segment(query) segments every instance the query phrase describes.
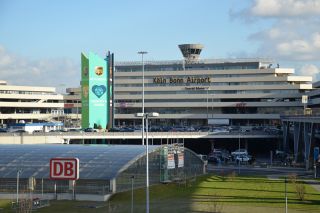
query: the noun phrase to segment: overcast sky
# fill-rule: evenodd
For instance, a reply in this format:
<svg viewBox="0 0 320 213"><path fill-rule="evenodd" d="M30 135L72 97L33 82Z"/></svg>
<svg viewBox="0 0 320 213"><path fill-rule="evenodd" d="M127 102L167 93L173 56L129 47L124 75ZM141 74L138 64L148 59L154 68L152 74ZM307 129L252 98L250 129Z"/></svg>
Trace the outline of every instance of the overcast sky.
<svg viewBox="0 0 320 213"><path fill-rule="evenodd" d="M320 64L320 0L192 0L163 0L159 1L145 0L100 0L27 0L0 0L0 80L6 80L9 84L42 86L73 87L79 86L80 78L80 53L92 51L103 57L108 50L114 52L116 61L135 61L140 60L137 51L144 50L149 51L146 60L168 60L181 59L182 57L177 45L183 43L202 43L205 47L200 58L245 58L265 57L271 58L282 67L296 68L296 75L312 75L315 81L320 80L319 70Z"/></svg>

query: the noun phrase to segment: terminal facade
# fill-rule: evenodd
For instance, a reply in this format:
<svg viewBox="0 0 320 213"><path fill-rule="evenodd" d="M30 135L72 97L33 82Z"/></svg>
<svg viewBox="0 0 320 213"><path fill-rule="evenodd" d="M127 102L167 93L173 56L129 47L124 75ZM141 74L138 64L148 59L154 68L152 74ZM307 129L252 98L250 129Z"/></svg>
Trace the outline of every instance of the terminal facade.
<svg viewBox="0 0 320 213"><path fill-rule="evenodd" d="M252 59L199 59L203 46L198 44L179 45L184 57L182 60L156 61L148 61L144 63L145 76L144 80L145 92L145 112L157 112L161 115L152 121L152 125L171 126L194 126L219 125L280 125L280 115L286 115L303 114L304 105L301 103L302 95L313 95L312 77L294 75L294 69L281 67L270 60L258 58ZM81 127L82 108L81 99L81 88L67 88L67 94L62 96L56 93L55 88L43 87L11 86L2 81L0 85L0 103L1 109L0 120L1 124L16 123L22 120L26 122L49 122L60 121L64 123L66 127ZM109 98L104 101L114 103L114 109L109 107L108 122L114 126L141 126L141 118L136 118L135 114L142 111L142 64L140 60L135 62L118 62L105 69L114 68L112 79L109 74L107 85L113 83L114 87L108 89L105 93L109 92ZM106 128L104 123L102 127Z"/></svg>
<svg viewBox="0 0 320 213"><path fill-rule="evenodd" d="M211 59L200 60L199 56L204 46L197 44L179 45L184 57L184 60L168 61L146 61L144 66L145 74L144 84L145 88L145 112L158 112L160 115L158 119L153 121L153 125L186 126L202 126L210 124L237 125L280 125L280 115L287 114L303 114L303 106L300 98L312 89L312 77L294 75L294 69L282 68L278 65L274 65L270 59L225 59L221 60ZM135 117L135 113L141 112L142 102L142 67L141 62L117 62L115 68L115 91L116 125L139 125L141 121Z"/></svg>

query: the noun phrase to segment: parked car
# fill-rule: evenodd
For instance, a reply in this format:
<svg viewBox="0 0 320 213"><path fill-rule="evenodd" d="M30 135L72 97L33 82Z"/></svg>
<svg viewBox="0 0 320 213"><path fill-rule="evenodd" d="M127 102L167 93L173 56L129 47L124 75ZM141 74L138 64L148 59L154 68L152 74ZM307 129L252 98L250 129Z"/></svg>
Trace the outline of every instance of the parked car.
<svg viewBox="0 0 320 213"><path fill-rule="evenodd" d="M225 149L214 149L209 155L209 156L213 156L218 157L221 161L226 162L228 162L231 158L229 151Z"/></svg>
<svg viewBox="0 0 320 213"><path fill-rule="evenodd" d="M27 131L20 129L19 130L15 130L11 132L13 133L27 133Z"/></svg>
<svg viewBox="0 0 320 213"><path fill-rule="evenodd" d="M217 164L221 163L221 159L219 157L211 155L212 156L208 156L208 162L212 163Z"/></svg>
<svg viewBox="0 0 320 213"><path fill-rule="evenodd" d="M233 152L231 152L231 154L233 157L239 155L248 155L248 151L245 149L238 149Z"/></svg>
<svg viewBox="0 0 320 213"><path fill-rule="evenodd" d="M134 128L128 127L122 127L121 129L120 127L120 132L133 132L136 130Z"/></svg>
<svg viewBox="0 0 320 213"><path fill-rule="evenodd" d="M117 127L112 127L114 128L110 128L109 131L110 132L120 132L121 130L121 129Z"/></svg>
<svg viewBox="0 0 320 213"><path fill-rule="evenodd" d="M67 130L69 131L67 132L82 132L82 129L72 128Z"/></svg>
<svg viewBox="0 0 320 213"><path fill-rule="evenodd" d="M86 128L82 131L87 132L97 132L97 130L92 128Z"/></svg>
<svg viewBox="0 0 320 213"><path fill-rule="evenodd" d="M0 128L0 133L7 133L8 132L7 129Z"/></svg>
<svg viewBox="0 0 320 213"><path fill-rule="evenodd" d="M201 126L198 131L201 132L206 132L210 131L210 127L206 126Z"/></svg>
<svg viewBox="0 0 320 213"><path fill-rule="evenodd" d="M239 155L237 155L235 156L235 160L237 163L240 162L246 162L246 163L250 161L251 160L251 156L243 154Z"/></svg>
<svg viewBox="0 0 320 213"><path fill-rule="evenodd" d="M189 132L193 132L196 131L194 127L186 127L186 129L185 130Z"/></svg>
<svg viewBox="0 0 320 213"><path fill-rule="evenodd" d="M222 127L214 127L216 128L212 128L209 132L209 134L225 134L230 132L229 129Z"/></svg>

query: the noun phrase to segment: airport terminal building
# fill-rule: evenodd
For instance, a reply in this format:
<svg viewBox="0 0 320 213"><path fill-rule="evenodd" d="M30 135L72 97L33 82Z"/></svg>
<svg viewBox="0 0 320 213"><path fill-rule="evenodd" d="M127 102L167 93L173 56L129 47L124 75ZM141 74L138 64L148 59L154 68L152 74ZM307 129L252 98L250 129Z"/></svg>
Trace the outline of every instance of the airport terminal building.
<svg viewBox="0 0 320 213"><path fill-rule="evenodd" d="M281 67L270 60L258 58L250 59L199 59L203 46L198 44L179 45L184 58L182 60L156 61L144 61L144 68L145 112L157 112L161 115L152 121L152 125L171 126L202 126L219 124L224 125L276 125L280 123L280 115L286 115L303 114L302 95L306 94L313 89L310 76L294 76L294 69ZM28 122L41 122L62 121L66 127L80 127L81 113L81 88L69 88L64 96L56 93L55 88L45 87L17 86L7 85L6 81L0 81L0 123L3 125L11 123L17 123L21 120ZM134 62L116 62L114 66L114 110L115 126L135 126L141 124L141 118L135 117L135 114L142 111L142 61Z"/></svg>
<svg viewBox="0 0 320 213"><path fill-rule="evenodd" d="M161 115L152 121L152 125L187 126L202 126L210 124L233 125L280 125L280 115L287 114L303 114L302 96L312 90L312 76L294 76L294 69L288 68L280 68L279 64L272 64L272 60L259 58L251 59L198 59L203 46L199 44L178 45L184 57L184 60L158 61L144 61L144 89L145 93L144 100L145 112L157 112ZM141 119L135 117L135 113L141 112L142 102L142 61L138 62L115 62L115 80L114 84L115 98L115 126L141 125Z"/></svg>
<svg viewBox="0 0 320 213"><path fill-rule="evenodd" d="M9 84L5 81L0 80L0 127L7 127L13 124L20 123L28 123L51 122L56 122L62 119L63 115L64 105L63 95L57 93L55 88L53 87L28 86L12 85Z"/></svg>

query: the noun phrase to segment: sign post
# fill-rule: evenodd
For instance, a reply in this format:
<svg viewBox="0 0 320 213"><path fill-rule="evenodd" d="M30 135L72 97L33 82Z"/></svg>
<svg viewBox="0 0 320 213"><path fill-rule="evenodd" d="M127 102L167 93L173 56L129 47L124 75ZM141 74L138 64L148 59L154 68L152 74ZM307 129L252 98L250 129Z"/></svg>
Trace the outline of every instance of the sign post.
<svg viewBox="0 0 320 213"><path fill-rule="evenodd" d="M50 159L50 179L55 180L69 180L72 187L72 199L75 199L75 181L79 179L79 159L77 158L54 158ZM56 186L56 181L55 183L55 193L57 199Z"/></svg>

